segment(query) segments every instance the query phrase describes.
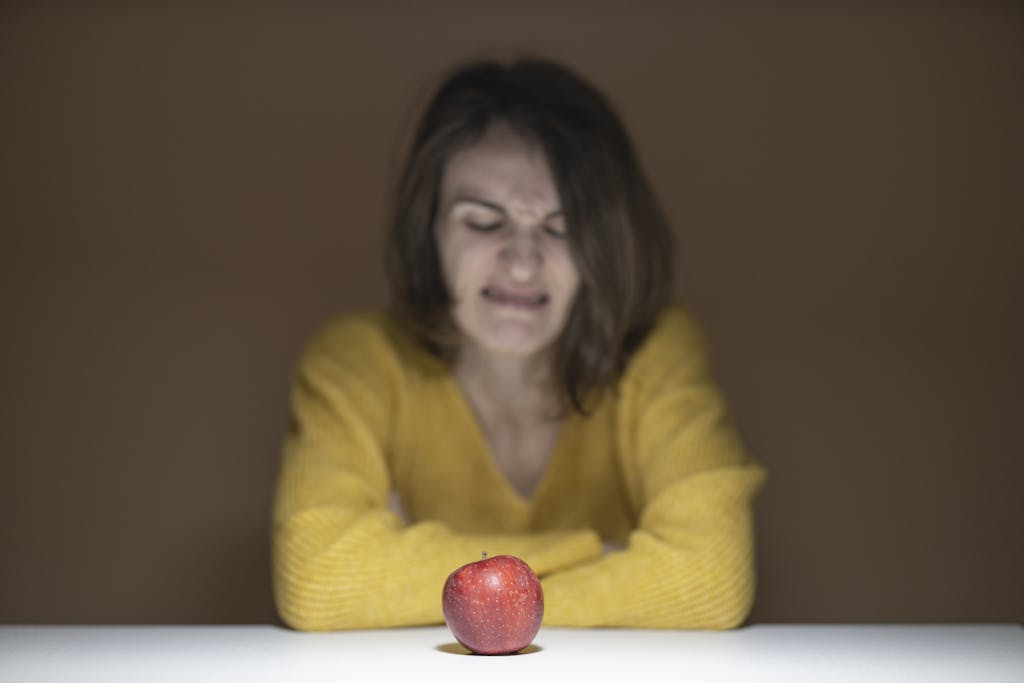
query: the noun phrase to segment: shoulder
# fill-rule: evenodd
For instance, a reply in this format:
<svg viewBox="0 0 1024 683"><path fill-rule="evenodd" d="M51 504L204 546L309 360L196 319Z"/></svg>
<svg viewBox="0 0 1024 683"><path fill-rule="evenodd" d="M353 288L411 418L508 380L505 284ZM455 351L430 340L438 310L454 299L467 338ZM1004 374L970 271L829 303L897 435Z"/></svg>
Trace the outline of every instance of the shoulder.
<svg viewBox="0 0 1024 683"><path fill-rule="evenodd" d="M333 317L320 326L309 338L301 355L299 368L324 370L332 367L363 375L399 371L406 367L429 363L428 354L392 315L383 310L371 310L344 314Z"/></svg>
<svg viewBox="0 0 1024 683"><path fill-rule="evenodd" d="M623 379L628 382L647 381L675 372L703 372L707 362L707 343L702 326L687 309L677 306L670 306L663 310L652 328L629 362Z"/></svg>
<svg viewBox="0 0 1024 683"><path fill-rule="evenodd" d="M355 346L356 348L386 346L394 346L396 341L395 336L396 325L386 311L372 310L337 315L328 320L315 330L308 341L306 349L309 352L338 350Z"/></svg>

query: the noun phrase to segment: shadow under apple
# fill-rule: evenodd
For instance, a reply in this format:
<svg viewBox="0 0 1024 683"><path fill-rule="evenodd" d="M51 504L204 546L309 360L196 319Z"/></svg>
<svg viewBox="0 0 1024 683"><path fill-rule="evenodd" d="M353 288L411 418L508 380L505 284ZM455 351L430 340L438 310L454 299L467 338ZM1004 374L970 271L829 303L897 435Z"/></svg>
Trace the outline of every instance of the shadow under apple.
<svg viewBox="0 0 1024 683"><path fill-rule="evenodd" d="M540 652L543 648L535 644L531 644L517 652L506 655L476 655L460 644L456 642L446 643L447 644L438 645L435 650L449 654L458 655L485 656L511 656L526 655Z"/></svg>

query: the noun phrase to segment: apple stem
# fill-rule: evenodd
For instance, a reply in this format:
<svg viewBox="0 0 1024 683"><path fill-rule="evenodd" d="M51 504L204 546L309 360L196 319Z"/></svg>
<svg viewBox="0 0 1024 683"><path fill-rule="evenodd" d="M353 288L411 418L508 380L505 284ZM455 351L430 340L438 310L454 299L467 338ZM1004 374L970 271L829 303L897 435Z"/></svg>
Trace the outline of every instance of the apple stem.
<svg viewBox="0 0 1024 683"><path fill-rule="evenodd" d="M486 559L488 553L485 551L483 551L482 554L482 559Z"/></svg>

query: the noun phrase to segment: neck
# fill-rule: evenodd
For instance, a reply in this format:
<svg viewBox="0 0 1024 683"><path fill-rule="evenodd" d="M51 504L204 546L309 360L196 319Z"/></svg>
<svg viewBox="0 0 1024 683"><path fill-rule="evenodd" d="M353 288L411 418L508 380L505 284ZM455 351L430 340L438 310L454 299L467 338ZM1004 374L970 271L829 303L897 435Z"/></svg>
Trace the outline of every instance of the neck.
<svg viewBox="0 0 1024 683"><path fill-rule="evenodd" d="M541 418L550 419L558 415L560 404L558 398L557 385L553 378L551 353L536 356L524 357L493 354L468 346L460 349L453 367L453 373L459 385L481 417L521 420Z"/></svg>

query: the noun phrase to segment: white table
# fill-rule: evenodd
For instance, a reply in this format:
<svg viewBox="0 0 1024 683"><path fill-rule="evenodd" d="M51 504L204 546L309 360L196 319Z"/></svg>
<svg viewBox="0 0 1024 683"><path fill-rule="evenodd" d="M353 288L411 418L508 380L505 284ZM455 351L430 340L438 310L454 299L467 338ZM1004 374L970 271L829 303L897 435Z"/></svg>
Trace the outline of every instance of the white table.
<svg viewBox="0 0 1024 683"><path fill-rule="evenodd" d="M758 625L727 633L543 628L529 653L502 657L467 656L444 627L326 633L300 633L268 626L0 626L0 679L3 683L64 682L222 681L251 683L265 681L453 681L537 683L541 681L682 681L701 683L720 681L814 683L836 681L957 683L1024 682L1024 630L1018 625L922 625L916 626Z"/></svg>

